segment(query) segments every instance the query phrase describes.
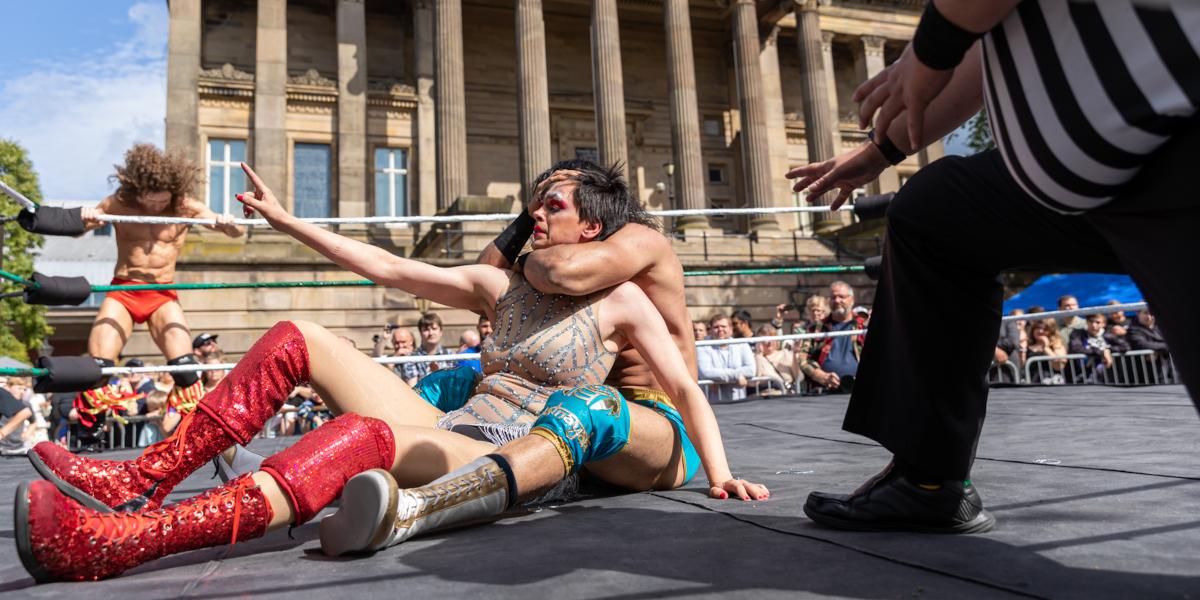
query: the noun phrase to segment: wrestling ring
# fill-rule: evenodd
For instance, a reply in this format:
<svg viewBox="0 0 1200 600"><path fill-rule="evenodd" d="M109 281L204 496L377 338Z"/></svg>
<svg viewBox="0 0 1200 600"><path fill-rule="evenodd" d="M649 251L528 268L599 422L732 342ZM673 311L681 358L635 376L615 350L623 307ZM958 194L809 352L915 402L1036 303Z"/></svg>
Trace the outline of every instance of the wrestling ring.
<svg viewBox="0 0 1200 600"><path fill-rule="evenodd" d="M495 525L441 533L411 541L372 557L329 559L319 553L316 521L291 532L278 531L253 541L170 556L102 582L35 584L19 563L13 543L0 544L0 592L16 597L55 598L89 594L144 598L304 594L313 598L378 597L596 598L787 597L1042 598L1195 597L1200 587L1200 520L1200 446L1194 406L1180 385L1132 388L1023 386L992 390L986 430L977 454L974 474L1001 526L987 535L932 538L915 534L860 534L817 528L801 514L803 499L813 489L849 489L861 482L867 470L888 460L886 449L840 430L846 396L779 396L714 407L735 473L771 486L769 502L720 502L707 499L701 483L670 491L629 494L596 488L570 504L546 506ZM77 298L85 287L4 272L9 295L35 299L63 287ZM256 284L149 284L145 289L220 289L232 287L373 286L371 281L279 282ZM0 497L11 497L20 481L38 477L23 459L0 460ZM105 375L233 368L233 364L112 368L102 370ZM170 499L188 498L214 485L202 469L180 484ZM701 345L863 334L855 331L702 341ZM1138 310L1144 303L1039 313L1040 318ZM250 449L270 455L291 445L295 438L254 439ZM40 365L30 369L2 369L0 374L55 379L55 368ZM475 354L379 358L387 364L421 360L462 360ZM11 503L0 503L0 522L10 523ZM707 275L757 274L752 270L703 271ZM805 273L813 267L784 267L771 273ZM137 451L116 451L104 458L131 459ZM14 539L14 531L0 525L0 537ZM107 291L106 287L86 285L86 293ZM511 215L476 215L503 221Z"/></svg>

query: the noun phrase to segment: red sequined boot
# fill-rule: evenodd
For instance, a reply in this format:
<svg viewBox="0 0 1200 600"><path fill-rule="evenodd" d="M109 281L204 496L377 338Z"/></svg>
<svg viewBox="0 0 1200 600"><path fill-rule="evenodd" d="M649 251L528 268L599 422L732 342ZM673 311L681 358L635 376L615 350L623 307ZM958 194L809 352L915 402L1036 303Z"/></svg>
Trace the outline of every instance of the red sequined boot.
<svg viewBox="0 0 1200 600"><path fill-rule="evenodd" d="M95 580L109 577L162 556L195 549L257 538L264 534L273 516L269 503L250 475L245 475L222 487L169 507L135 513L98 512L85 507L62 494L52 483L45 481L24 482L18 488L15 511L17 547L22 564L38 583L62 580Z"/></svg>
<svg viewBox="0 0 1200 600"><path fill-rule="evenodd" d="M311 519L325 507L340 496L347 481L356 475L374 469L391 470L395 452L393 432L387 424L381 420L354 414L343 414L304 435L297 443L263 461L261 470L272 476L287 496L295 512L293 523L299 525Z"/></svg>
<svg viewBox="0 0 1200 600"><path fill-rule="evenodd" d="M158 507L174 486L225 449L235 444L247 444L279 409L297 384L308 381L310 376L307 350L303 336L294 324L285 321L277 324L254 345L236 366L197 406L196 412L186 415L170 437L148 448L138 458L128 461L105 461L77 456L53 443L41 442L27 454L36 470L65 494L95 510L134 511Z"/></svg>

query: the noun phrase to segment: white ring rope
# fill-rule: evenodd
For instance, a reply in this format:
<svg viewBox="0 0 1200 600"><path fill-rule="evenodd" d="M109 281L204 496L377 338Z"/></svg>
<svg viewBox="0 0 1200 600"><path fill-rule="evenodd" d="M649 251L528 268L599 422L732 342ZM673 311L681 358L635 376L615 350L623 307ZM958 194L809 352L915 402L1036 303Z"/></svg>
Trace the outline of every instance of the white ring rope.
<svg viewBox="0 0 1200 600"><path fill-rule="evenodd" d="M1096 314L1105 314L1119 312L1140 311L1148 308L1147 303L1142 302L1086 307L1078 309L1024 314L1020 315L1009 315L1002 318L1003 322L1052 318L1058 318L1072 316L1080 316Z"/></svg>
<svg viewBox="0 0 1200 600"><path fill-rule="evenodd" d="M354 217L304 218L299 221L321 225L378 224L445 223L511 221L518 214L502 213L485 214L439 215L397 217L378 216L372 217ZM749 214L781 214L830 212L829 206L799 206L793 207L735 208L650 211L650 215L660 217L740 215ZM105 223L216 225L216 219L129 215L102 215L98 218ZM248 226L270 226L265 219L234 218L233 224ZM839 208L837 212L852 211L853 205L846 204ZM24 197L13 191L14 197Z"/></svg>
<svg viewBox="0 0 1200 600"><path fill-rule="evenodd" d="M0 191L22 205L23 208L28 211L35 211L38 205L22 194L0 180Z"/></svg>
<svg viewBox="0 0 1200 600"><path fill-rule="evenodd" d="M850 330L754 337L705 340L696 342L696 347L721 346L742 343L751 344L770 341L810 340L862 335L869 332L865 329ZM1009 321L1054 318L1141 310L1148 307L1144 302L1132 303L1086 307L1080 309L1005 316L1002 320ZM102 375L137 374L150 373L199 372L217 370L229 370L235 367L237 363L221 363L201 365L174 365L135 367L107 367L101 369ZM457 353L459 354L377 357L372 358L376 362L382 364L397 364L478 360L481 354L476 353Z"/></svg>

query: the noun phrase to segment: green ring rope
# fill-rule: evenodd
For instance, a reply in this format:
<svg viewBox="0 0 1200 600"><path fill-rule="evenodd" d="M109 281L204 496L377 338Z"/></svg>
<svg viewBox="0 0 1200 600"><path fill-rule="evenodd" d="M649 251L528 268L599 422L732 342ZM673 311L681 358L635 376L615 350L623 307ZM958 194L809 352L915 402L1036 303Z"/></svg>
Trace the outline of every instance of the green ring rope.
<svg viewBox="0 0 1200 600"><path fill-rule="evenodd" d="M0 269L0 277L28 287L34 285L34 282L26 279L18 275Z"/></svg>
<svg viewBox="0 0 1200 600"><path fill-rule="evenodd" d="M44 376L49 374L49 370L44 368L17 368L8 367L4 368L0 368L0 376L25 377L37 377Z"/></svg>

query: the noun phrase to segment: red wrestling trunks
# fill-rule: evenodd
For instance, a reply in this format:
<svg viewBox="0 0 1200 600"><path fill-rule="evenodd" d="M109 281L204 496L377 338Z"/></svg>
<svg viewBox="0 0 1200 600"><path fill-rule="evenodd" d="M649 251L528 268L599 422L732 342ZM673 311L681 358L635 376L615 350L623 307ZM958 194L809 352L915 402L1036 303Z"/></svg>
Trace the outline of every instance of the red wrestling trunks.
<svg viewBox="0 0 1200 600"><path fill-rule="evenodd" d="M113 291L107 293L107 297L114 299L125 307L135 322L139 324L143 323L156 311L163 305L169 302L179 300L174 290L140 290L138 291ZM110 285L143 285L149 282L113 278ZM170 282L155 282L159 283L172 283Z"/></svg>

